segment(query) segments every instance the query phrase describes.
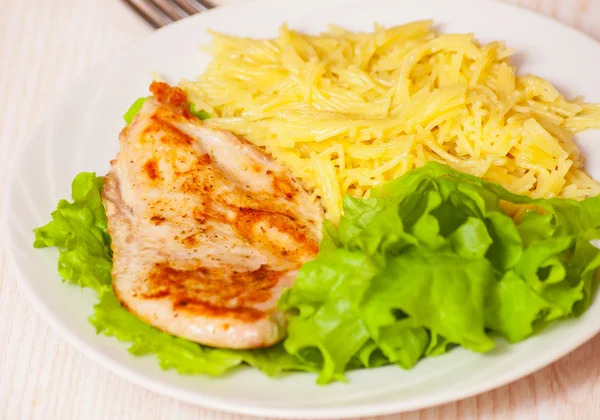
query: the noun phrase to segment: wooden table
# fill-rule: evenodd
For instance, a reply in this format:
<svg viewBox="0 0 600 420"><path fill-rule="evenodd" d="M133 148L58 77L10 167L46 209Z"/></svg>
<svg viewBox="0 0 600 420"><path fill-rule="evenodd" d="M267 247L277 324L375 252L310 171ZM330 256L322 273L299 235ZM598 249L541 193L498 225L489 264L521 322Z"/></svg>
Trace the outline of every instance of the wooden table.
<svg viewBox="0 0 600 420"><path fill-rule="evenodd" d="M6 274L6 257L4 251L0 255L0 419L78 419L239 419L243 418L201 408L153 393L114 375L76 351L42 320L19 291L14 279ZM4 140L0 146L0 193L7 173L7 166L18 145L30 132L38 118L54 105L53 99L67 84L101 59L114 54L152 31L117 0L46 0L42 1L0 0L0 135ZM512 384L476 397L438 407L389 417L403 419L586 419L600 419L600 335L576 351L545 369ZM510 0L574 26L600 39L600 0ZM219 5L244 0L219 0Z"/></svg>

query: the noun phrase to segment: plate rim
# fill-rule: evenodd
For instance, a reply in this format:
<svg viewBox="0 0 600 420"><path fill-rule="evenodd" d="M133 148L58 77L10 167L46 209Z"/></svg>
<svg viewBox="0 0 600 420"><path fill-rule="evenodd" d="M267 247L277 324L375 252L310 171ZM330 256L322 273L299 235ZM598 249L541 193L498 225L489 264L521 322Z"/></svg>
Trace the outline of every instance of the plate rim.
<svg viewBox="0 0 600 420"><path fill-rule="evenodd" d="M18 146L7 168L5 188L2 195L2 219L0 229L4 234L3 248L6 253L6 275L12 277L29 302L43 319L81 354L119 377L130 381L143 388L171 398L205 408L243 415L286 418L329 419L385 415L422 409L454 402L490 391L521 379L553 363L582 346L600 332L600 325L585 332L577 345L565 344L569 340L563 340L561 344L545 352L524 368L508 370L482 386L468 386L459 392L445 392L442 397L422 397L415 403L403 403L400 410L395 399L384 403L368 404L348 410L343 407L311 408L280 408L262 407L233 403L221 398L208 397L198 392L178 388L159 379L154 379L137 372L127 364L119 362L104 354L64 325L27 278L15 260L14 242L8 220L10 198L13 194L18 168L28 147L52 118L53 113L39 119L25 136L25 140ZM252 0L241 3L231 3L178 21L154 31L133 43L116 54L110 55L84 70L82 74L55 96L58 110L82 86L97 75L110 68L110 61L117 62L164 32L185 22L202 19L217 13L227 13L250 6L265 8L282 0ZM478 1L489 4L550 22L575 36L593 41L600 48L600 41L578 29L560 21L512 3L488 0ZM357 3L357 0L341 0L340 3ZM363 3L369 0L359 0Z"/></svg>

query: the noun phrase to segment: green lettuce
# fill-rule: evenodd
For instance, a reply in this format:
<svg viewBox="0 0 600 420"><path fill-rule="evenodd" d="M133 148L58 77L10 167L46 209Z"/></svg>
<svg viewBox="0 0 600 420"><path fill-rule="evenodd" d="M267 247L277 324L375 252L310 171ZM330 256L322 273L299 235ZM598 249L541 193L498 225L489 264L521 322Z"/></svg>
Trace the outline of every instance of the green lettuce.
<svg viewBox="0 0 600 420"><path fill-rule="evenodd" d="M49 224L35 230L35 248L57 247L59 251L58 271L63 279L95 290L99 298L89 322L102 334L130 343L129 351L135 355L154 355L163 369L173 369L182 374L222 375L246 363L273 377L287 371L319 372L318 384L345 380L345 371L391 364L410 370L421 358L440 355L457 346L481 353L493 349L498 336L515 343L533 335L553 320L580 315L590 305L600 260L600 251L589 242L600 237L600 197L580 201L559 199L534 199L509 193L500 186L432 162L395 180L372 189L369 199L344 198L343 214L338 227L326 221L318 258L303 265L293 287L285 291L278 303L289 318L288 336L282 343L266 349L242 351L209 348L159 331L126 311L113 294L110 275L112 257L104 210L101 200L102 178L92 173L80 173L72 183L72 202L61 200ZM501 208L506 202L533 207L517 222L505 214Z"/></svg>
<svg viewBox="0 0 600 420"><path fill-rule="evenodd" d="M182 374L221 375L245 363L258 368L266 374L272 376L291 370L318 371L320 366L306 363L286 352L281 344L265 349L242 351L210 348L163 332L143 322L123 308L115 296L111 284L112 256L104 209L100 198L104 178L85 172L77 175L72 184L72 202L61 200L52 215L52 222L35 230L34 247L39 248L55 246L59 249L58 271L63 279L95 290L99 297L89 321L99 333L130 343L129 351L134 355L155 355L162 369L174 369Z"/></svg>
<svg viewBox="0 0 600 420"><path fill-rule="evenodd" d="M305 360L304 355L318 353L323 363L318 383L341 379L355 358L365 361L364 349L384 359L377 364L394 363L408 370L423 357L442 354L457 345L480 353L494 349L496 336L518 343L554 320L579 315L589 306L600 259L600 251L589 242L600 237L600 199L596 197L581 201L558 199L534 199L513 194L493 183L455 171L433 161L394 181L373 188L368 199L344 198L342 218L338 230L329 225L326 230L326 246L321 248L317 258L303 266L292 288L285 291L280 301L281 308L294 314L290 319L289 334L283 345L289 353ZM518 223L501 210L507 202L533 207Z"/></svg>
<svg viewBox="0 0 600 420"><path fill-rule="evenodd" d="M133 103L123 116L124 119L127 124L130 124L133 120L134 118L141 109L146 101L147 97L140 97Z"/></svg>
<svg viewBox="0 0 600 420"><path fill-rule="evenodd" d="M210 113L206 112L208 111L202 109L198 109L194 103L190 103L190 113L200 120L205 120L211 117Z"/></svg>
<svg viewBox="0 0 600 420"><path fill-rule="evenodd" d="M134 118L139 112L143 106L148 97L140 97L132 104L123 116L124 121L128 124L132 122ZM211 117L210 113L207 111L202 109L198 109L194 103L190 104L189 112L197 118L201 120L205 120Z"/></svg>

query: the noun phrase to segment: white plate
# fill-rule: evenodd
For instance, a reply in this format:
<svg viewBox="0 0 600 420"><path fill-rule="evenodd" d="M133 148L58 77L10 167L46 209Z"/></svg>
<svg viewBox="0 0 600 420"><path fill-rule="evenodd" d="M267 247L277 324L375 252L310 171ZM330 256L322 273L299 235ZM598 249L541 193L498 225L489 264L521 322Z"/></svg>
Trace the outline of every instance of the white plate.
<svg viewBox="0 0 600 420"><path fill-rule="evenodd" d="M198 45L209 43L208 28L234 34L256 37L276 36L278 25L287 20L293 28L313 32L325 29L327 24L334 23L356 30L370 30L374 22L390 25L432 17L443 31L475 32L481 41L504 40L519 51L516 57L521 70L547 78L569 95L583 93L588 101L600 101L600 84L597 76L600 65L600 44L573 30L545 18L500 3L475 0L450 1L418 0L353 0L311 0L295 1L265 0L215 10L177 23L157 32L123 56L110 60L90 73L54 108L47 108L50 113L15 160L4 197L9 265L37 309L79 350L117 374L160 393L208 407L263 416L325 418L375 415L421 408L470 396L499 386L537 370L576 348L600 331L600 302L596 301L580 319L556 323L540 335L513 346L502 343L490 354L481 355L457 349L446 355L422 361L410 372L393 366L352 372L348 375L349 383L318 387L312 374L293 374L277 379L270 379L251 369L244 369L225 378L187 377L160 370L154 358L134 358L126 350L126 345L113 339L97 335L87 320L95 300L91 292L61 283L56 268L57 253L54 249L34 250L32 229L46 223L58 200L69 196L71 179L80 171L95 171L104 175L118 149L117 135L123 124L122 114L136 97L146 95L152 72L156 71L175 83L182 76L193 77L201 71L210 58L198 51ZM592 132L580 137L580 142L590 162L600 162L600 132ZM588 167L593 176L600 180L600 165Z"/></svg>

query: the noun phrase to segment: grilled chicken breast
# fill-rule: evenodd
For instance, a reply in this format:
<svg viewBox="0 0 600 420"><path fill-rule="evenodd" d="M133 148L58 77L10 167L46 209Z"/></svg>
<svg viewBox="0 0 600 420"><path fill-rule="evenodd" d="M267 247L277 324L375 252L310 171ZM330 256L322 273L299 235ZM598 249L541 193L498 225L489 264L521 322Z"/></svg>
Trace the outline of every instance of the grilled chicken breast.
<svg viewBox="0 0 600 420"><path fill-rule="evenodd" d="M120 150L105 180L103 198L113 250L113 289L125 308L148 323L166 332L210 346L239 349L264 347L274 344L285 336L286 325L284 316L275 306L283 289L291 286L301 264L315 257L318 250L323 215L321 207L315 203L288 171L277 164L266 153L229 132L211 129L189 113L185 92L155 81L150 88L155 97L147 99L132 123L124 128L120 136Z"/></svg>

